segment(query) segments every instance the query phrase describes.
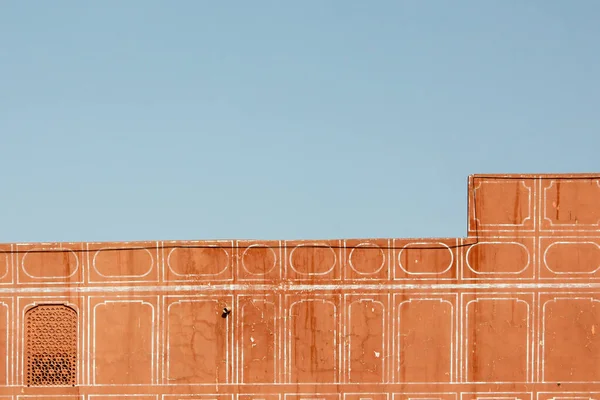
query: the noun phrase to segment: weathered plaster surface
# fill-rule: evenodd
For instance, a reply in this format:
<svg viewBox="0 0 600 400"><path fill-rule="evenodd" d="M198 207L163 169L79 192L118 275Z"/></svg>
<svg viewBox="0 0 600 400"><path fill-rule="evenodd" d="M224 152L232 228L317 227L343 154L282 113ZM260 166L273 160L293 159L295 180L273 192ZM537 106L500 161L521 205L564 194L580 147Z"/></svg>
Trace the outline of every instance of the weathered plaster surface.
<svg viewBox="0 0 600 400"><path fill-rule="evenodd" d="M381 239L354 239L299 241L200 241L108 243L17 243L0 245L0 399L107 400L128 396L141 400L217 399L222 400L357 400L600 399L600 177L581 175L477 175L469 177L468 236L461 238ZM27 386L29 334L41 321L27 324L29 309L44 304L63 304L75 310L77 331L75 386Z"/></svg>

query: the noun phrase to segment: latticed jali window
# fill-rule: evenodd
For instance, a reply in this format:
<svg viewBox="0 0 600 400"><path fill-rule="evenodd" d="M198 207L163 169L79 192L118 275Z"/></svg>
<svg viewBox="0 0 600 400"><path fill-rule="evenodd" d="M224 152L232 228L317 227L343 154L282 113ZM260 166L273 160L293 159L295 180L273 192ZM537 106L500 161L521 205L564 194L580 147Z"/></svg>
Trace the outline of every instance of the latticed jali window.
<svg viewBox="0 0 600 400"><path fill-rule="evenodd" d="M76 385L77 345L78 334L77 329L77 314L75 310L65 305L39 305L27 311L25 317L25 345L26 367L26 385L31 386L49 386Z"/></svg>

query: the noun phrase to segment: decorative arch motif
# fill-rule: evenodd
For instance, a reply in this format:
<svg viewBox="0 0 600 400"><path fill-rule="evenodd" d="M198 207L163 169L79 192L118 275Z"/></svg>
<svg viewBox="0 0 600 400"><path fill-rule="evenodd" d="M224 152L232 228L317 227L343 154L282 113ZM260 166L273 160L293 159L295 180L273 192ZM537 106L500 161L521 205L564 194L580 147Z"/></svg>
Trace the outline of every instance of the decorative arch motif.
<svg viewBox="0 0 600 400"><path fill-rule="evenodd" d="M73 308L60 304L37 305L25 313L25 352L26 368L25 373L27 386L72 386L76 385L78 324L77 313Z"/></svg>

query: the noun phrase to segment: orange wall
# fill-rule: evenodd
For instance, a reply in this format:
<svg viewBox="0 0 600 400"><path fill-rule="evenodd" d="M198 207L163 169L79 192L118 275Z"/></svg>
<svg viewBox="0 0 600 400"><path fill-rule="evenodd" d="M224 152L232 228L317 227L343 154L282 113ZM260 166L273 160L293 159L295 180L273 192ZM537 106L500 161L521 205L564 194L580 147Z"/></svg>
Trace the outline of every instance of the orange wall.
<svg viewBox="0 0 600 400"><path fill-rule="evenodd" d="M283 396L296 398L351 399L478 399L476 392L492 392L503 398L540 399L569 396L555 393L600 391L600 179L591 175L476 175L469 178L468 237L429 239L353 239L302 241L182 241L174 242L1 244L0 250L0 400L66 395L96 397L139 395L145 399L192 394L201 399L279 400ZM23 337L25 312L36 304L69 304L78 314L77 386L73 387L25 387L23 375L27 365Z"/></svg>

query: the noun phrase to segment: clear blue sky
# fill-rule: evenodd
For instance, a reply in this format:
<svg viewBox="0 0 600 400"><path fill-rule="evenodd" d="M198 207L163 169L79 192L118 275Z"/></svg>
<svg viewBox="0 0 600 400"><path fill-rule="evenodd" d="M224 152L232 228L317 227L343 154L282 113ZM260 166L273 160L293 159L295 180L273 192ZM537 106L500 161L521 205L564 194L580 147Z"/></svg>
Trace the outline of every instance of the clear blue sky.
<svg viewBox="0 0 600 400"><path fill-rule="evenodd" d="M13 0L0 2L0 242L45 241L256 238L269 239L466 236L466 176L475 173L560 172L600 172L600 1L506 1L348 1L178 1L26 2Z"/></svg>

